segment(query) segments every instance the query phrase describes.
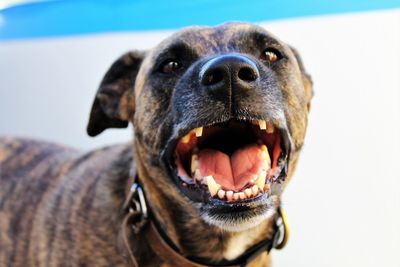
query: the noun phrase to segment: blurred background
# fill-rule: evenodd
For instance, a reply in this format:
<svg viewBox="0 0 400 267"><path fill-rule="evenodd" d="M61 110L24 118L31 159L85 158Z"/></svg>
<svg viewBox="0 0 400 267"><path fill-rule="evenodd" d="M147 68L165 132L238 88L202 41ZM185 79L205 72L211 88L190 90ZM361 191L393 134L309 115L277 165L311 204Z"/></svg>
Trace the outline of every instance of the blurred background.
<svg viewBox="0 0 400 267"><path fill-rule="evenodd" d="M288 246L283 251L272 251L274 266L321 267L329 266L400 267L400 132L400 1L381 0L333 1L260 0L252 1L228 0L215 1L207 0L175 1L150 0L114 1L99 0L41 1L0 1L0 135L13 135L31 137L53 141L85 150L131 140L131 129L109 130L95 138L89 138L84 131L94 95L105 71L118 56L131 49L148 49L179 28L190 25L214 25L227 21L247 21L257 23L298 49L309 72L313 77L315 94L312 105L306 142L295 176L285 192L283 202L292 228Z"/></svg>

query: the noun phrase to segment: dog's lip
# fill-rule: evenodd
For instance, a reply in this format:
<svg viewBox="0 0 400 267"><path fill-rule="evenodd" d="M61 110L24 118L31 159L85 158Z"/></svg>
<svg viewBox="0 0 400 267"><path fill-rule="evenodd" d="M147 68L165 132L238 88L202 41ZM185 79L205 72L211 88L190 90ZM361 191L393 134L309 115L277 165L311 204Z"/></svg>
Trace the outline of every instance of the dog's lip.
<svg viewBox="0 0 400 267"><path fill-rule="evenodd" d="M182 138L195 129L201 127L210 127L220 123L224 123L230 120L221 120L207 124L193 123L182 128L177 131L177 134L172 137L167 144L166 147L161 156L170 176L181 192L187 197L193 201L205 204L209 204L213 206L217 204L220 205L229 205L233 206L238 205L255 202L261 196L265 197L265 193L247 199L230 202L211 197L208 191L190 184L184 183L177 173L177 167L174 160L174 154L178 143ZM276 174L271 184L272 188L276 184L280 184L285 180L288 170L290 151L292 151L293 144L289 132L286 127L276 127L276 130L279 131L282 138L283 149L283 164L280 165L279 173ZM241 118L240 121L246 121L248 122L260 120L260 118L247 118L245 119ZM271 191L277 191L276 189Z"/></svg>
<svg viewBox="0 0 400 267"><path fill-rule="evenodd" d="M208 203L207 201L206 207L202 207L205 208L212 209L213 213L217 213L220 215L226 214L230 214L233 212L245 212L250 210L254 210L266 204L267 200L271 197L267 194L261 194L254 198L232 202L228 202L218 199L211 199Z"/></svg>
<svg viewBox="0 0 400 267"><path fill-rule="evenodd" d="M180 127L172 137L168 140L164 150L162 151L161 156L162 160L167 163L169 168L173 167L175 166L171 165L172 161L171 160L174 153L174 149L175 149L180 139L195 129L209 127L215 125L219 123L223 123L227 122L232 119L240 121L249 121L249 122L262 120L269 121L269 118L251 117L242 117L240 118L223 118L204 123L198 122L194 122L187 124L183 127ZM288 157L293 150L294 146L293 142L288 129L285 123L281 123L279 127L275 122L274 124L276 130L280 131L283 138L285 153Z"/></svg>
<svg viewBox="0 0 400 267"><path fill-rule="evenodd" d="M182 183L178 183L178 187L181 192L193 202L200 203L199 207L201 212L209 213L209 215L215 215L219 217L225 215L236 216L231 220L238 219L237 215L243 218L252 214L261 214L270 209L274 204L274 196L278 195L282 192L283 184L279 182L275 183L271 184L271 189L270 193L266 194L260 194L257 196L249 199L234 201L236 202L229 202L215 198L213 198L205 191L197 188L193 189L189 189L187 185L182 187Z"/></svg>

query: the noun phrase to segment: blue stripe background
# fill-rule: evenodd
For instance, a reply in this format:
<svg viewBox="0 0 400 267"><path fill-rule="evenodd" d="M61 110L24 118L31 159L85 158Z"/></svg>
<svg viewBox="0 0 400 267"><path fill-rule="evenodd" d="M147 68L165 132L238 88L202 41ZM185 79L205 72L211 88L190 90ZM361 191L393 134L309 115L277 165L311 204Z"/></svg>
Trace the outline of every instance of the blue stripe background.
<svg viewBox="0 0 400 267"><path fill-rule="evenodd" d="M120 1L104 0L60 0L54 1L33 3L11 7L0 11L0 41L29 38L60 36L106 32L117 32L179 28L188 25L212 25L231 20L240 20L254 22L308 16L394 8L400 8L400 0L316 0L312 1L280 0L257 0L253 1L239 0L187 0L183 1L143 0L124 0Z"/></svg>

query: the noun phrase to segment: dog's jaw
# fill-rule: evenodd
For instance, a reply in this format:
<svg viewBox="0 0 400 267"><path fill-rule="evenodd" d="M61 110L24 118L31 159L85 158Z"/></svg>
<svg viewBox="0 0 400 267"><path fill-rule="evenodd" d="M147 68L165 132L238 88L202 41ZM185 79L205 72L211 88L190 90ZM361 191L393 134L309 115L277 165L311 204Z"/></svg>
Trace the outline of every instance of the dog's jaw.
<svg viewBox="0 0 400 267"><path fill-rule="evenodd" d="M278 205L279 201L277 196L270 196L266 201L268 202L266 209L263 213L251 217L235 218L232 217L231 219L227 218L228 217L221 218L221 216L217 214L213 215L208 212L202 212L201 216L205 222L211 225L218 227L223 230L235 233L240 233L257 227L263 222L267 220L271 220L275 213L276 208ZM198 207L200 211L203 208Z"/></svg>
<svg viewBox="0 0 400 267"><path fill-rule="evenodd" d="M164 176L165 174L162 167L147 164L149 161L140 156L150 154L142 152L147 150L139 143L135 141L135 158L137 162L142 163L137 166L137 170L140 182L143 184L145 192L153 192L146 195L151 211L161 228L172 242L176 245L183 254L200 258L205 259L211 263L216 263L226 260L234 260L252 246L265 239L270 238L272 232L271 227L272 219L275 209L271 208L269 212L261 216L252 218L245 221L234 221L230 224L226 225L226 221L220 221L207 214L201 214L199 204L194 203L183 194L171 183L166 182L169 178ZM270 201L272 206L280 205L278 197L272 197ZM234 245L237 240L241 240L241 246ZM266 262L267 260L264 255L261 262ZM261 264L256 266L265 266ZM170 207L174 207L173 211Z"/></svg>

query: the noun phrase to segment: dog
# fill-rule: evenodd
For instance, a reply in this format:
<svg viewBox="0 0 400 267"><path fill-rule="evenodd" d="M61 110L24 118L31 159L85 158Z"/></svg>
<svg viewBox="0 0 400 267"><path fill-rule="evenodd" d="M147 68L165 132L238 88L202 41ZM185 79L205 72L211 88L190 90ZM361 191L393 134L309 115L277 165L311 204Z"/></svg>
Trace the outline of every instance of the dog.
<svg viewBox="0 0 400 267"><path fill-rule="evenodd" d="M270 266L269 249L279 246L276 233L282 234L282 216L280 210L280 197L294 171L305 136L312 93L312 82L303 65L297 52L261 27L246 23L228 23L213 27L189 27L177 32L149 51L134 51L126 53L116 60L106 73L95 96L90 115L87 131L90 136L96 136L108 128L126 128L130 122L134 128L133 143L111 146L85 153L55 144L20 138L4 137L0 140L0 266L235 266Z"/></svg>

